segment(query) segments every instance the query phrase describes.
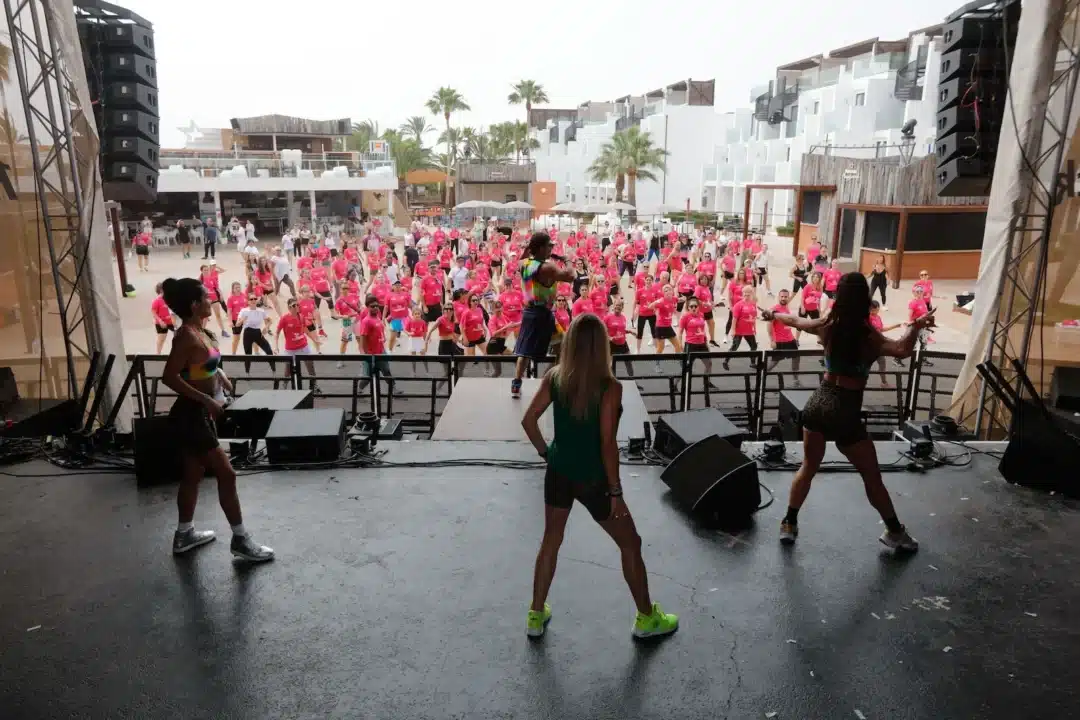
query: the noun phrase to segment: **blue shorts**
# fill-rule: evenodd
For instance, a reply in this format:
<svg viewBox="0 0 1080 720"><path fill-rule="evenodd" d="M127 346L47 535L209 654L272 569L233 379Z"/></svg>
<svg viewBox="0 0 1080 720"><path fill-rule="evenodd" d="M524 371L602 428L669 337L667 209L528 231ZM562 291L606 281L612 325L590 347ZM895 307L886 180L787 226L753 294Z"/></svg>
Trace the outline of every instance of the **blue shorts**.
<svg viewBox="0 0 1080 720"><path fill-rule="evenodd" d="M393 332L399 333L403 331L403 319L393 319L390 323L390 327Z"/></svg>

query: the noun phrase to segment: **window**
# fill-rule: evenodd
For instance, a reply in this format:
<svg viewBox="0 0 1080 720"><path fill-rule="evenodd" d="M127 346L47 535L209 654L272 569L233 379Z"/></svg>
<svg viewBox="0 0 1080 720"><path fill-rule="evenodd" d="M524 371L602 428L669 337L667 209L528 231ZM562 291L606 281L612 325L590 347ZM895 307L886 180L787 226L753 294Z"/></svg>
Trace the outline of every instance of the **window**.
<svg viewBox="0 0 1080 720"><path fill-rule="evenodd" d="M507 194L506 193L504 202L513 202L517 200L517 195L515 194Z"/></svg>
<svg viewBox="0 0 1080 720"><path fill-rule="evenodd" d="M819 101L815 101L813 105L813 114L816 115L819 113L820 106L820 102Z"/></svg>
<svg viewBox="0 0 1080 720"><path fill-rule="evenodd" d="M865 106L865 93L858 93L855 95L854 102L855 106Z"/></svg>

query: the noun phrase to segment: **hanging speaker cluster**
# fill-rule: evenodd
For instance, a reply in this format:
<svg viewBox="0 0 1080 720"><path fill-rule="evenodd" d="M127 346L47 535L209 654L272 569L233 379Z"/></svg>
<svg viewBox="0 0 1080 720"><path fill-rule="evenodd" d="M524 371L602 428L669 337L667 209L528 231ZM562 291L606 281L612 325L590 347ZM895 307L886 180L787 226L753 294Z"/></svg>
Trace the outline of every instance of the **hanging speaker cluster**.
<svg viewBox="0 0 1080 720"><path fill-rule="evenodd" d="M75 9L84 63L100 141L100 162L104 199L115 201L151 201L156 198L159 169L159 110L153 28L150 23L135 14L111 4L94 0L77 0Z"/></svg>
<svg viewBox="0 0 1080 720"><path fill-rule="evenodd" d="M989 196L1002 122L1007 105L1008 71L1015 46L1020 10L1020 0L1008 0L983 9L966 11L967 7L952 16L942 29L941 69L938 87L938 107L935 151L937 162L936 186L938 196Z"/></svg>

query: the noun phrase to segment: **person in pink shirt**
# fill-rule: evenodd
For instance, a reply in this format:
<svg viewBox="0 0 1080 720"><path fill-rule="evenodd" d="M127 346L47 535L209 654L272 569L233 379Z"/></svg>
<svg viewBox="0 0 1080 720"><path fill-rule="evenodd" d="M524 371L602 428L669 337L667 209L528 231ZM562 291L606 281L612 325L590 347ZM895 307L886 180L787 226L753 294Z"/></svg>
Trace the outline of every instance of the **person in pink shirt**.
<svg viewBox="0 0 1080 720"><path fill-rule="evenodd" d="M735 277L738 262L738 258L731 249L731 245L728 245L729 249L720 260L720 268L722 273L721 292L725 291L727 286Z"/></svg>
<svg viewBox="0 0 1080 720"><path fill-rule="evenodd" d="M386 354L386 326L381 305L378 299L372 294L368 294L365 299L366 311L362 312L356 331L361 353L374 356L367 370L369 377L374 377L376 373L390 377L389 365L386 360L378 357ZM391 391L395 394L400 394L400 390L395 388Z"/></svg>
<svg viewBox="0 0 1080 720"><path fill-rule="evenodd" d="M744 284L741 277L736 277L727 285L727 304L729 309L728 316L725 327L724 340L725 344L730 341L735 318L733 310L736 304L741 301Z"/></svg>
<svg viewBox="0 0 1080 720"><path fill-rule="evenodd" d="M752 352L757 350L756 328L758 313L754 287L748 284L744 284L741 291L741 298L731 309L731 315L733 319L733 339L730 351L736 352L744 339ZM723 365L724 370L729 370L730 358L725 358ZM755 365L755 361L751 361L751 366Z"/></svg>
<svg viewBox="0 0 1080 720"><path fill-rule="evenodd" d="M934 287L929 272L925 270L921 270L918 279L914 285L922 288L922 299L926 305L928 311L933 309L932 302L934 297L933 293Z"/></svg>
<svg viewBox="0 0 1080 720"><path fill-rule="evenodd" d="M226 329L220 312L226 309L220 286L220 277L221 271L214 260L208 265L200 265L200 281L206 291L208 299L212 306L212 311L222 337L230 337L229 333Z"/></svg>
<svg viewBox="0 0 1080 720"><path fill-rule="evenodd" d="M390 331L388 345L388 351L392 353L400 336L404 330L404 323L409 314L411 303L411 297L404 289L401 281L395 281L385 303L389 317Z"/></svg>
<svg viewBox="0 0 1080 720"><path fill-rule="evenodd" d="M491 313L488 322L488 341L485 354L490 355L505 355L508 351L507 345L509 336L520 328L520 318L516 320L511 319L505 312L505 305L497 299L491 303ZM495 378L501 376L501 363L495 365L494 374Z"/></svg>
<svg viewBox="0 0 1080 720"><path fill-rule="evenodd" d="M232 328L232 354L236 354L240 342L243 329L238 320L240 311L248 306L247 295L243 290L241 283L237 282L233 282L231 286L231 293L226 302Z"/></svg>
<svg viewBox="0 0 1080 720"><path fill-rule="evenodd" d="M611 307L611 311L603 315L602 319L609 335L611 355L625 355L630 353L627 341L627 320L624 314L624 300L620 297L616 297Z"/></svg>
<svg viewBox="0 0 1080 720"><path fill-rule="evenodd" d="M677 309L680 313L684 310L685 304L688 299L694 296L694 292L697 285L697 279L693 272L684 272L679 275L675 288L679 298Z"/></svg>
<svg viewBox="0 0 1080 720"><path fill-rule="evenodd" d="M822 280L822 275L818 271L811 274L809 283L801 289L799 316L805 318L816 320L821 318L821 300L823 295ZM796 329L796 341L801 336L801 330Z"/></svg>
<svg viewBox="0 0 1080 720"><path fill-rule="evenodd" d="M799 345L792 328L782 322L776 321L775 318L766 325L772 351L799 351ZM789 305L791 297L790 291L785 288L778 291L777 302L772 309L772 313L785 315L790 313ZM799 377L800 365L800 357L795 355L791 357L794 385L800 386L801 382ZM785 357L777 356L767 370L771 373Z"/></svg>
<svg viewBox="0 0 1080 720"><path fill-rule="evenodd" d="M422 310L420 306L416 305L410 311L410 316L405 320L404 331L406 335L406 349L412 355L422 355L426 354L427 348L427 336L428 326L424 319Z"/></svg>
<svg viewBox="0 0 1080 720"><path fill-rule="evenodd" d="M587 294L582 294L573 304L571 310L572 317L577 317L583 314L598 314L594 309Z"/></svg>
<svg viewBox="0 0 1080 720"><path fill-rule="evenodd" d="M438 268L437 263L431 263L427 266L417 266L429 268L429 272L422 277L419 284L421 300L425 308L424 319L429 323L435 323L442 314L442 304L444 297L445 287L436 274Z"/></svg>
<svg viewBox="0 0 1080 720"><path fill-rule="evenodd" d="M165 302L162 292L162 286L159 282L155 287L156 296L151 305L151 311L157 336L156 343L156 354L161 354L166 336L171 332L175 332L175 325L172 313ZM235 355L236 339L234 339L233 352ZM239 286L235 282L234 287Z"/></svg>
<svg viewBox="0 0 1080 720"><path fill-rule="evenodd" d="M838 285L843 273L838 268L839 260L833 259L830 264L829 268L822 273L824 295L831 301L835 299ZM827 305L823 304L822 312L824 313L827 309Z"/></svg>
<svg viewBox="0 0 1080 720"><path fill-rule="evenodd" d="M902 327L903 323L897 323L889 326L885 326L880 315L881 305L878 301L872 300L870 306L869 322L872 328L882 335L892 330ZM877 364L882 384L882 386L888 388L892 386L888 379L886 371L886 365L884 356L877 358Z"/></svg>
<svg viewBox="0 0 1080 720"><path fill-rule="evenodd" d="M706 322L709 332L709 344L719 348L719 346L715 341L715 326L713 309L717 306L714 301L712 285L709 281L707 276L703 274L698 274L698 284L695 288L695 297L699 300L703 318Z"/></svg>
<svg viewBox="0 0 1080 720"><path fill-rule="evenodd" d="M631 316L636 319L636 343L635 352L640 353L645 325L648 325L651 337L655 340L656 334L656 313L653 303L661 297L662 293L660 286L656 285L652 275L647 275L643 287L635 293L634 303Z"/></svg>
<svg viewBox="0 0 1080 720"><path fill-rule="evenodd" d="M502 290L498 296L498 300L501 304L503 312L510 324L520 324L523 314L526 301L524 293L520 290L513 288L512 278L503 278L502 285ZM507 339L516 332L512 329L509 334L505 336Z"/></svg>
<svg viewBox="0 0 1080 720"><path fill-rule="evenodd" d="M813 235L811 244L807 247L806 256L808 263L812 266L814 265L817 258L821 253L822 249L817 237Z"/></svg>
<svg viewBox="0 0 1080 720"><path fill-rule="evenodd" d="M478 347L481 353L486 352L486 344L488 339L486 322L480 296L469 293L467 309L462 313L460 320L460 328L465 340L465 354L471 356L476 354Z"/></svg>
<svg viewBox="0 0 1080 720"><path fill-rule="evenodd" d="M145 272L149 272L149 266L150 248L152 240L150 232L140 232L133 238L132 243L137 259L137 265L139 270Z"/></svg>
<svg viewBox="0 0 1080 720"><path fill-rule="evenodd" d="M656 352L662 354L665 349L666 342L670 341L677 353L681 353L682 349L673 326L678 304L676 300L675 289L669 284L664 284L659 295L652 301L651 305L656 315L656 326L653 334L656 344Z"/></svg>
<svg viewBox="0 0 1080 720"><path fill-rule="evenodd" d="M352 297L342 294L337 299L334 308L342 323L341 330L339 353L343 355L347 352L348 344L353 341L357 342L358 350L360 344L356 334L356 327L359 321L360 310L359 303L359 297ZM336 364L339 369L344 367L344 363L340 361Z"/></svg>
<svg viewBox="0 0 1080 720"><path fill-rule="evenodd" d="M702 303L696 296L687 301L685 313L680 317L677 341L682 344L685 354L704 353L709 353L706 333L707 325L702 312ZM711 372L711 361L704 359L705 373Z"/></svg>

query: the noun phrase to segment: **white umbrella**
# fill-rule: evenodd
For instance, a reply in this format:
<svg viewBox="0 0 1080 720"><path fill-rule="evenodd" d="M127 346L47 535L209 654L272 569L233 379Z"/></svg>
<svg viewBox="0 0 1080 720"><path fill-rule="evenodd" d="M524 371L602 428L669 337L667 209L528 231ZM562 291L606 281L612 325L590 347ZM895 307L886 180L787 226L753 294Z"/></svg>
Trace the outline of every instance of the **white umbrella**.
<svg viewBox="0 0 1080 720"><path fill-rule="evenodd" d="M625 202L615 202L610 205L610 209L614 211L633 211L636 209L635 206Z"/></svg>
<svg viewBox="0 0 1080 720"><path fill-rule="evenodd" d="M570 202L558 204L550 208L550 212L555 212L557 213L562 212L571 213L580 212L580 208L576 203Z"/></svg>
<svg viewBox="0 0 1080 720"><path fill-rule="evenodd" d="M459 204L455 206L455 210L466 209L476 209L484 206L482 202L474 200L472 201L467 201Z"/></svg>
<svg viewBox="0 0 1080 720"><path fill-rule="evenodd" d="M512 201L505 204L501 206L506 209L519 210L529 210L533 209L533 206L527 202L523 201Z"/></svg>
<svg viewBox="0 0 1080 720"><path fill-rule="evenodd" d="M593 204L591 205L587 205L580 209L580 212L591 214L603 214L610 211L610 206L605 204Z"/></svg>

